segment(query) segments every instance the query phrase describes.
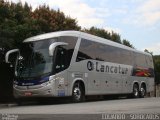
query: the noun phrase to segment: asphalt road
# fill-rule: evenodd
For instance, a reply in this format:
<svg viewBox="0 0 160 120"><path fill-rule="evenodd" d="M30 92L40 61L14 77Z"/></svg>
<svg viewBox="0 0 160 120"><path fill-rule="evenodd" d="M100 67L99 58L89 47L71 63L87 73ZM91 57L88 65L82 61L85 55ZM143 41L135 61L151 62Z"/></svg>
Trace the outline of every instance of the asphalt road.
<svg viewBox="0 0 160 120"><path fill-rule="evenodd" d="M17 117L18 114L18 118L21 120L35 119L40 120L46 119L49 120L54 118L54 120L61 120L59 119L68 120L75 120L75 118L78 120L82 119L94 120L101 119L103 118L102 114L153 114L155 115L160 114L160 98L151 98L131 99L118 99L110 100L83 102L85 103L62 103L64 102L59 103L43 104L26 104L21 106L13 105L6 106L0 107L0 115L1 113L0 119L4 117ZM12 116L6 116L8 115L14 115ZM160 119L159 116L158 119Z"/></svg>

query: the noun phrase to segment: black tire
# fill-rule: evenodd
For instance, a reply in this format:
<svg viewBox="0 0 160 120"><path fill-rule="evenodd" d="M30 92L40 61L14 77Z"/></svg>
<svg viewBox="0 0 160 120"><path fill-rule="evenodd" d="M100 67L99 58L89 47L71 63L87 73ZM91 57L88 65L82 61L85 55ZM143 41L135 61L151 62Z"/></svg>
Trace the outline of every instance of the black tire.
<svg viewBox="0 0 160 120"><path fill-rule="evenodd" d="M133 86L133 90L132 97L135 98L139 98L140 96L139 92L140 94L139 89L139 88L138 84L134 84Z"/></svg>
<svg viewBox="0 0 160 120"><path fill-rule="evenodd" d="M140 92L140 97L143 98L145 97L146 93L146 89L145 85L141 85Z"/></svg>
<svg viewBox="0 0 160 120"><path fill-rule="evenodd" d="M79 84L81 83L75 83L73 87L72 94L72 101L76 103L79 102L83 102L85 99L85 95L84 90L83 90L81 85Z"/></svg>

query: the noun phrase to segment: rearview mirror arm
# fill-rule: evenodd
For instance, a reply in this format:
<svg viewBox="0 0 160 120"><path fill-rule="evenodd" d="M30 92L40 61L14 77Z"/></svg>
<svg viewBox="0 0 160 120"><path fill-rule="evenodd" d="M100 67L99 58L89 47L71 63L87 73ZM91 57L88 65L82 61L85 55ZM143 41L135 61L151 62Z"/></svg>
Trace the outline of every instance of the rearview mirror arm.
<svg viewBox="0 0 160 120"><path fill-rule="evenodd" d="M5 61L6 63L10 63L9 59L9 55L12 53L17 52L19 53L19 49L12 49L14 50L10 50L6 53L5 57Z"/></svg>

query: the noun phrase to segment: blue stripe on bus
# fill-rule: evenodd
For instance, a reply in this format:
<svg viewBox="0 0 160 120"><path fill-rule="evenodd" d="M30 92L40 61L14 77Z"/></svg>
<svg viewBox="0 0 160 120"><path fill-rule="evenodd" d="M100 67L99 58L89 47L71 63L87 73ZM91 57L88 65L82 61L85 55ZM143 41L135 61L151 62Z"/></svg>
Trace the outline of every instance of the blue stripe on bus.
<svg viewBox="0 0 160 120"><path fill-rule="evenodd" d="M25 80L18 80L16 81L17 85L22 86L27 86L38 85L43 83L49 81L49 76L41 78L37 79Z"/></svg>

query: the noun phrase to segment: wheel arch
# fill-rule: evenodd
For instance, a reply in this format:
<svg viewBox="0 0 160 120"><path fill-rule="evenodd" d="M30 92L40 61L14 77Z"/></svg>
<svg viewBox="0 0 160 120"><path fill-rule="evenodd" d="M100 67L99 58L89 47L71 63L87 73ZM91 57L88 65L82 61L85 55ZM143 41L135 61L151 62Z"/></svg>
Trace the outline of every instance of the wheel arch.
<svg viewBox="0 0 160 120"><path fill-rule="evenodd" d="M139 98L140 94L139 89L140 91L140 86L138 81L136 81L133 83L132 90L132 95L131 93L132 98Z"/></svg>
<svg viewBox="0 0 160 120"><path fill-rule="evenodd" d="M145 86L144 87L147 93L147 86L146 82L142 81L140 87L141 89L141 86Z"/></svg>
<svg viewBox="0 0 160 120"><path fill-rule="evenodd" d="M134 81L132 85L132 89L134 85L137 84L139 89L140 89L140 85L138 81Z"/></svg>
<svg viewBox="0 0 160 120"><path fill-rule="evenodd" d="M72 92L74 84L79 82L83 89L84 94L86 94L86 86L84 80L81 78L77 78L75 79L74 79L71 85L70 91L70 95L72 95Z"/></svg>
<svg viewBox="0 0 160 120"><path fill-rule="evenodd" d="M141 87L143 84L146 88L146 82L142 81L141 83Z"/></svg>

